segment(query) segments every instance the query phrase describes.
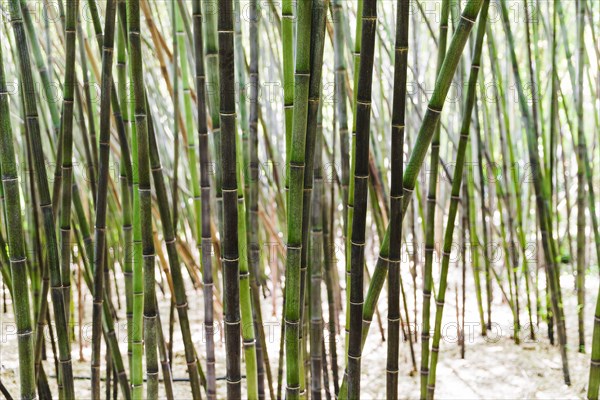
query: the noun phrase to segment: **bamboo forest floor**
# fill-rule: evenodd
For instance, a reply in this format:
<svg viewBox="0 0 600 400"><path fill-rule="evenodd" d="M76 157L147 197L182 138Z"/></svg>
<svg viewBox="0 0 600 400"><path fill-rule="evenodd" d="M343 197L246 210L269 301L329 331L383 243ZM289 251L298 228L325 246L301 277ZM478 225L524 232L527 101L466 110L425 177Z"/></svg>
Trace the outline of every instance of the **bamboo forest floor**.
<svg viewBox="0 0 600 400"><path fill-rule="evenodd" d="M563 382L558 347L549 345L546 323L541 322L536 332L536 341L528 340L527 332L522 332L522 344L516 347L511 336L512 315L497 286L494 287L492 319L494 326L486 338L481 337L472 278L468 273L465 326L466 358L461 359L456 332L456 290L452 281L447 297L442 333L445 338L441 343L436 392L436 399L577 399L585 397L589 368L589 351L591 347L592 317L599 279L589 274L586 278L586 354L577 353L577 327L576 300L572 275L565 272L561 279L566 313L569 345L569 361L572 383L568 388ZM385 399L385 374L386 344L383 340L375 318L363 354L362 399ZM10 298L7 297L7 312L0 312L2 335L0 346L0 379L14 397L18 392L18 363L17 342ZM91 312L86 309L84 317L82 355L81 360L78 325L75 329L76 342L72 344L72 351L77 399L90 399ZM272 300L262 302L266 338L276 392L280 336L280 325L272 310ZM184 351L177 323L174 330L174 361L173 370L175 398L179 400L191 398L185 365ZM399 391L401 398L414 399L419 398L419 374L412 372L408 343L401 343ZM202 304L195 304L190 313L193 337L204 367L204 330L202 322ZM224 337L218 331L216 341L217 378L225 376ZM124 310L117 311L120 318L116 329L124 359L127 351ZM169 334L169 299L159 294L160 311L165 337ZM48 360L43 362L53 392L57 393L54 366L51 348L47 345ZM202 301L201 291L190 288L188 302ZM385 329L386 322L385 293L382 293L379 309ZM337 336L338 359L342 360L344 345L343 336ZM217 381L217 392L223 395L226 391L224 378ZM420 331L414 348L418 366L420 356ZM405 288L412 300L412 287L408 275L405 279ZM523 325L527 317L523 294L521 320ZM84 303L89 305L93 299L85 292ZM414 308L411 300L408 306L414 320ZM417 293L419 320L421 291ZM281 297L278 297L278 315L281 309ZM107 388L103 380L103 392Z"/></svg>

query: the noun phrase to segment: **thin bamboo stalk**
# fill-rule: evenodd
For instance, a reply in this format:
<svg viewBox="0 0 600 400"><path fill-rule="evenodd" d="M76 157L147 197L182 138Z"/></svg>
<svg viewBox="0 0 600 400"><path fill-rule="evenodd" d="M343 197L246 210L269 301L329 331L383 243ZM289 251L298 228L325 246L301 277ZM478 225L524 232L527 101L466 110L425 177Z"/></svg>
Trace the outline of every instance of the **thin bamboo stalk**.
<svg viewBox="0 0 600 400"><path fill-rule="evenodd" d="M430 356L429 352L430 328L430 307L433 288L433 273L432 269L435 246L435 214L437 203L438 178L439 160L440 136L441 128L438 123L431 144L431 156L430 167L433 172L430 177L427 196L427 201L425 243L425 254L422 319L423 327L421 335L421 368L420 372L421 382L421 399L424 400L427 396L427 383L429 376L429 360ZM450 5L449 0L445 0L442 4L440 23L439 28L440 32L439 37L438 54L436 70L436 76L440 72L446 53L448 30L448 21Z"/></svg>
<svg viewBox="0 0 600 400"><path fill-rule="evenodd" d="M374 48L377 17L377 0L364 1L362 13L362 42L356 106L356 138L355 161L353 172L354 190L354 215L352 221L351 250L351 272L350 307L348 311L350 315L348 358L348 398L353 399L360 398L360 369L363 311L364 297L363 286L365 233L366 223L367 195L369 176L368 164L369 156L371 100L371 92L374 57Z"/></svg>

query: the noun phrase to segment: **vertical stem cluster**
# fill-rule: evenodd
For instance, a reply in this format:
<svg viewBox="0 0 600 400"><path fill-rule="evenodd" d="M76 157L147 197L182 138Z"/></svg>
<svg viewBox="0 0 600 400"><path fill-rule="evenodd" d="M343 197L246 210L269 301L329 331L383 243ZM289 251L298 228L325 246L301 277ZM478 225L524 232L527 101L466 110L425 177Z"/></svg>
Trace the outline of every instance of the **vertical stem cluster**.
<svg viewBox="0 0 600 400"><path fill-rule="evenodd" d="M19 375L21 399L36 399L36 377L34 369L33 333L30 313L29 292L27 276L27 261L22 224L21 207L21 197L19 191L19 184L16 159L13 144L13 140L8 99L8 92L5 79L2 46L0 46L0 169L2 173L2 193L5 198L4 207L4 215L6 222L12 282L12 293L14 304L14 310L18 339Z"/></svg>
<svg viewBox="0 0 600 400"><path fill-rule="evenodd" d="M70 399L75 397L73 381L69 339L67 323L67 311L62 290L61 272L52 205L47 177L43 151L35 91L28 44L25 32L21 8L18 0L11 0L9 4L10 20L13 30L15 42L19 44L17 51L18 67L21 80L26 129L36 171L37 186L40 197L40 206L43 218L46 241L47 259L50 276L51 294L55 317L59 351L60 377L63 384L62 391L65 398Z"/></svg>

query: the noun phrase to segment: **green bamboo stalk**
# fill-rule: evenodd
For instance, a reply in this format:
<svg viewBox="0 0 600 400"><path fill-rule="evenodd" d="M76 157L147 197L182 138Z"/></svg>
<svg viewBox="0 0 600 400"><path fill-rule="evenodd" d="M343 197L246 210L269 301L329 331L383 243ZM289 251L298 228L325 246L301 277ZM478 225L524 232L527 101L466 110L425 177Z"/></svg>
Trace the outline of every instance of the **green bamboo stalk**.
<svg viewBox="0 0 600 400"><path fill-rule="evenodd" d="M133 269L133 235L132 188L133 182L127 178L124 165L122 162L120 168L121 196L123 223L122 221L124 257L123 263L125 284L127 332L131 334L133 327L133 289L132 285ZM126 34L123 27L123 23L121 15L119 15L119 23L117 27L118 34L117 51L117 61L116 65L118 84L118 96L121 100L127 98L127 88L126 84L127 70L126 39ZM129 129L130 125L128 104L124 101L121 101L120 105L127 137L129 137ZM128 334L127 340L128 346L128 356L129 366L132 362L132 335ZM122 0L119 5L124 3Z"/></svg>
<svg viewBox="0 0 600 400"><path fill-rule="evenodd" d="M194 0L193 5L194 53L196 62L195 69L197 100L197 106L198 124L197 128L200 160L201 207L201 260L203 283L204 305L204 325L206 338L207 378L207 396L209 400L216 400L216 384L214 338L213 305L212 253L212 243L210 225L211 204L210 199L210 162L208 144L206 89L206 78L204 66L202 14L202 0Z"/></svg>
<svg viewBox="0 0 600 400"><path fill-rule="evenodd" d="M283 69L284 111L286 147L286 170L289 170L289 165L290 159L294 109L295 92L294 85L294 62L295 58L294 45L294 35L293 31L294 27L293 0L282 0L282 7L281 34L282 47ZM289 178L286 173L286 186L289 190Z"/></svg>
<svg viewBox="0 0 600 400"><path fill-rule="evenodd" d="M144 282L143 287L144 337L146 357L147 390L146 397L150 399L158 398L158 368L156 330L156 307L154 299L155 295L154 261L155 255L152 228L151 199L151 192L148 131L141 44L140 17L139 0L131 0L128 4L130 57L131 75L133 82L135 120L137 143L137 154L139 187L138 185L140 215ZM133 396L142 395L139 389ZM134 286L136 278L134 268ZM142 382L137 382L132 385L138 385Z"/></svg>
<svg viewBox="0 0 600 400"><path fill-rule="evenodd" d="M11 0L9 7L11 23L15 40L19 44L17 52L18 66L23 88L23 92L30 95L23 96L24 111L27 127L27 132L30 142L37 172L37 185L40 195L40 207L43 214L49 271L51 280L53 305L56 324L61 371L60 372L63 386L64 398L69 399L74 398L74 394L72 370L65 304L61 289L61 273L53 213L44 160L36 98L31 94L35 93L28 43L26 37L21 8L18 0Z"/></svg>
<svg viewBox="0 0 600 400"><path fill-rule="evenodd" d="M96 201L95 243L94 256L94 298L92 336L92 363L91 367L92 381L92 396L95 400L100 398L100 382L102 319L102 307L104 288L104 275L106 237L107 196L109 177L110 131L110 96L112 80L113 49L116 9L116 2L112 0L107 3L106 25L104 30L102 66L102 90L100 112L100 137L98 187L98 197Z"/></svg>
<svg viewBox="0 0 600 400"><path fill-rule="evenodd" d="M62 191L60 212L61 250L61 274L63 295L65 299L66 310L70 308L71 285L70 281L71 247L71 213L73 162L73 124L75 81L76 35L77 16L79 5L79 0L73 0L67 9L65 32L66 47L65 52L65 68L63 90L63 104L61 125L62 131ZM67 313L67 325L69 322L69 313Z"/></svg>
<svg viewBox="0 0 600 400"><path fill-rule="evenodd" d="M37 399L36 391L33 348L34 346L32 325L30 313L28 280L27 279L26 250L25 250L17 167L14 150L8 98L8 90L6 86L2 49L0 45L0 120L0 168L2 172L2 188L5 199L4 208L10 260L11 282L15 321L17 326L18 342L20 399Z"/></svg>
<svg viewBox="0 0 600 400"><path fill-rule="evenodd" d="M430 315L431 299L433 288L433 275L432 268L434 252L435 230L435 213L437 201L440 137L441 128L438 122L431 144L431 155L430 168L432 172L429 182L427 200L425 243L425 260L424 273L422 318L423 328L421 335L421 366L420 375L421 399L424 400L427 396L427 383L429 376L429 365ZM450 5L449 0L442 1L441 15L439 27L440 32L438 50L436 72L436 76L438 75L446 55L446 51L448 31L448 21Z"/></svg>
<svg viewBox="0 0 600 400"><path fill-rule="evenodd" d="M297 399L301 394L301 385L304 380L301 374L302 363L300 341L302 297L301 288L301 261L303 238L303 203L304 179L306 163L307 120L309 97L311 54L312 1L298 2L297 9L297 26L295 88L292 137L290 141L288 206L287 213L287 254L285 274L285 295L286 302L284 314L285 322L285 333L286 373L287 383L286 393L289 400Z"/></svg>
<svg viewBox="0 0 600 400"><path fill-rule="evenodd" d="M393 399L398 399L398 379L399 369L398 365L400 334L400 293L401 273L400 269L402 238L402 210L403 193L402 182L404 155L405 114L406 102L406 87L408 63L409 17L409 0L398 0L397 5L395 51L394 62L394 86L391 134L391 177L390 200L390 255L388 289L388 339L386 377L386 398Z"/></svg>

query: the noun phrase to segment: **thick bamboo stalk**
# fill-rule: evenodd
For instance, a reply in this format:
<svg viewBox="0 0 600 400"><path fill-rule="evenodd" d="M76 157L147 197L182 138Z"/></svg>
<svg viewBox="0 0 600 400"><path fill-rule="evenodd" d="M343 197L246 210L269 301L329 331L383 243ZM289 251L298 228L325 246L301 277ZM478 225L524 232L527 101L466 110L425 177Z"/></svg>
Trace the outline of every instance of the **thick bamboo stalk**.
<svg viewBox="0 0 600 400"><path fill-rule="evenodd" d="M223 229L222 252L225 323L227 395L230 398L241 398L240 337L241 333L240 312L240 286L239 282L240 272L240 256L238 226L238 189L236 159L236 119L234 78L235 74L234 57L234 40L233 9L231 0L219 1L218 8L219 60L219 73L220 91L219 89L221 138L220 154L221 158L221 174L223 205Z"/></svg>

